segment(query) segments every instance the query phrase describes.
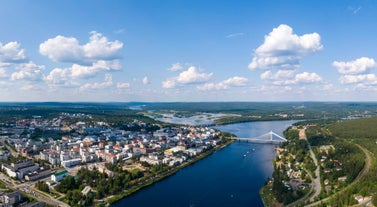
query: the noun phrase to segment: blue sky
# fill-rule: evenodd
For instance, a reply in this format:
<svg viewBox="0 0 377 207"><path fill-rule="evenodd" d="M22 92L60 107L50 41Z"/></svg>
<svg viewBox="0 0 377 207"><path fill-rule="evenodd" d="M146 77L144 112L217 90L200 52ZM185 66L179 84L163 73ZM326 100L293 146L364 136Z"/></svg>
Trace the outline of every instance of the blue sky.
<svg viewBox="0 0 377 207"><path fill-rule="evenodd" d="M90 101L101 102L118 101L122 102L135 101L377 101L377 2L372 0L350 1L343 0L323 1L307 1L297 0L277 1L255 0L205 0L133 0L115 1L79 0L56 1L2 0L0 6L0 101Z"/></svg>

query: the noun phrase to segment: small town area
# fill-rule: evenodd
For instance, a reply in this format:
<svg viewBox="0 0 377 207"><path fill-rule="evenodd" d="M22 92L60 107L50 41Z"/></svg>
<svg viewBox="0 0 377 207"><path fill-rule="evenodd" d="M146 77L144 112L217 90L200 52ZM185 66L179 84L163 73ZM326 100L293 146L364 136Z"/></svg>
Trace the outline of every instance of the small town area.
<svg viewBox="0 0 377 207"><path fill-rule="evenodd" d="M368 151L359 145L337 139L330 135L328 131L314 124L306 125L303 124L290 127L285 132L288 142L276 148L277 156L274 162L274 172L271 179L268 179L265 186L261 191L261 196L266 206L319 206L326 202L337 202L350 203L346 206L374 206L372 203L372 197L365 193L356 190L352 190L369 170L371 163L371 158ZM338 200L333 198L340 198L343 200ZM341 193L347 192L347 194Z"/></svg>
<svg viewBox="0 0 377 207"><path fill-rule="evenodd" d="M1 190L0 201L3 206L77 206L84 206L103 205L114 202L164 177L172 174L184 166L189 164L215 150L225 143L220 132L208 127L174 126L161 126L156 123L148 123L135 119L127 123L123 123L121 127L93 118L91 114L76 113L61 113L57 116L51 118L35 115L28 119L13 120L6 122L0 123L0 158L1 162L0 185Z"/></svg>

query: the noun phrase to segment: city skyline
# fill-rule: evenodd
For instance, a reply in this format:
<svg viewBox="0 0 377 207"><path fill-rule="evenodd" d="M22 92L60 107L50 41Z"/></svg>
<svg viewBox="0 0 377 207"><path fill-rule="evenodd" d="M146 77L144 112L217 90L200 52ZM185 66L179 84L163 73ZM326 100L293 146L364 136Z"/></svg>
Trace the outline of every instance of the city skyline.
<svg viewBox="0 0 377 207"><path fill-rule="evenodd" d="M301 1L295 0L283 1L176 1L172 0L158 1L70 1L1 1L0 6L1 30L0 35L0 102L17 101L23 102L36 101L124 102L137 101L149 102L194 101L377 101L376 51L377 45L377 3L370 1Z"/></svg>

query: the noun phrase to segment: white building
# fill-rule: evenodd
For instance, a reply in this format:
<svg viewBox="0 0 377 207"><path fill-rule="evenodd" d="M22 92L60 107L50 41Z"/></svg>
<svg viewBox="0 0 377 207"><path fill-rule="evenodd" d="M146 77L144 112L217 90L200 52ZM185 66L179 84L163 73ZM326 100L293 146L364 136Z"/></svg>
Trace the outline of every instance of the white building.
<svg viewBox="0 0 377 207"><path fill-rule="evenodd" d="M65 167L69 167L77 165L81 163L81 158L75 158L77 159L73 159L62 161L61 162L61 166Z"/></svg>
<svg viewBox="0 0 377 207"><path fill-rule="evenodd" d="M63 170L63 171L56 173L52 175L51 176L51 180L55 182L59 182L64 179L64 176L65 178L68 174L68 171L67 170Z"/></svg>

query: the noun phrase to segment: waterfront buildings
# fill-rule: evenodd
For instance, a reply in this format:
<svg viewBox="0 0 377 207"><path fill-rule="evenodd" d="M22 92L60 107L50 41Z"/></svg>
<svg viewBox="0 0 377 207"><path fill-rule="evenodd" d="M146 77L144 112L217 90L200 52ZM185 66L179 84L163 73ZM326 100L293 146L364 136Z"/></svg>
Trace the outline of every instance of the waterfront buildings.
<svg viewBox="0 0 377 207"><path fill-rule="evenodd" d="M140 121L134 121L127 124L130 126L135 126L140 130L134 131L129 131L111 127L109 123L89 121L93 116L84 114L74 115L66 113L61 113L59 117L49 119L45 119L41 116L35 116L29 120L25 119L17 121L15 125L11 125L1 128L2 131L7 131L6 135L2 137L5 145L16 150L17 153L27 159L9 164L3 164L2 169L11 177L22 180L36 180L48 176L52 174L51 179L56 182L60 181L66 172L56 173L47 166L41 167L30 159L35 158L49 163L51 167L55 167L70 168L81 164L103 162L114 163L120 160L127 160L134 157L141 162L145 162L152 165L163 164L171 166L177 165L183 162L190 157L198 155L204 150L216 146L220 140L218 132L213 129L205 127L175 127L159 128L153 131L147 131L142 128L148 125ZM76 122L70 123L64 119L75 118ZM6 159L7 150L2 152L3 159ZM51 136L40 136L46 134Z"/></svg>

